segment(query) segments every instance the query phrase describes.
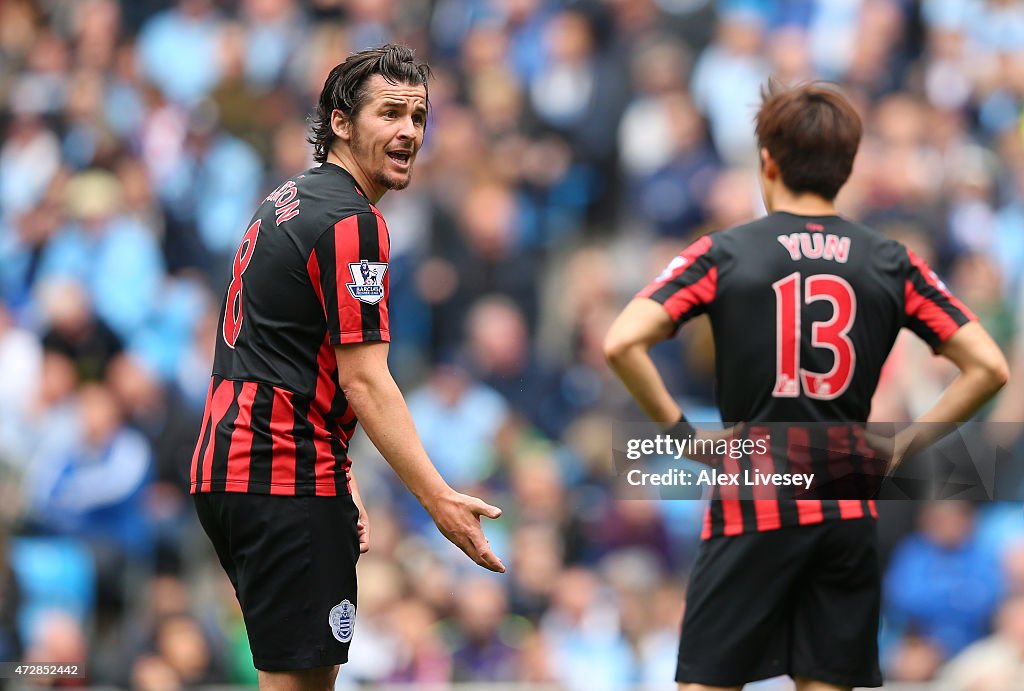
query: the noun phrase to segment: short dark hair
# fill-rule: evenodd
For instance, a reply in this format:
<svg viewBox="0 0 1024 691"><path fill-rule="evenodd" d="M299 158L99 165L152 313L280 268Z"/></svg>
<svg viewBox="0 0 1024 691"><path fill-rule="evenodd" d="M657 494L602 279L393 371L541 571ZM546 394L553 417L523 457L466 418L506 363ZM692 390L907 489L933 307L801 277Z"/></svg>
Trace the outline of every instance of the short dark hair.
<svg viewBox="0 0 1024 691"><path fill-rule="evenodd" d="M790 88L782 87L772 80L762 91L762 103L756 118L756 132L759 148L766 148L779 167L783 183L794 193L810 192L831 201L849 177L863 131L861 119L849 101L835 89L821 82L804 83Z"/></svg>
<svg viewBox="0 0 1024 691"><path fill-rule="evenodd" d="M320 94L316 113L311 119L311 136L306 140L314 146L314 160L320 163L325 162L335 137L331 123L331 117L334 110L340 110L351 118L356 117L366 97L366 87L368 80L377 73L392 84L422 85L426 89L431 73L428 64L416 62L413 50L403 45L387 44L380 47L361 51L351 55L343 62L334 67L327 78Z"/></svg>

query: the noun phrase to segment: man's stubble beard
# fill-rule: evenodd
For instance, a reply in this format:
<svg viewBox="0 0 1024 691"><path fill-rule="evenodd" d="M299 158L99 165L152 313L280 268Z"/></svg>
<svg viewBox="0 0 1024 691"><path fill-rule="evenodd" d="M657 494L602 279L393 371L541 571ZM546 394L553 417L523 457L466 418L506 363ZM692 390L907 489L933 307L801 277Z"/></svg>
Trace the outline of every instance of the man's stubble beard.
<svg viewBox="0 0 1024 691"><path fill-rule="evenodd" d="M378 169L371 171L371 176L374 182L384 188L390 190L401 190L406 188L410 184L412 175L412 166L410 165L409 174L403 178L396 178L388 175L382 167ZM365 160L371 153L362 147L362 138L357 128L353 128L350 147L358 160Z"/></svg>

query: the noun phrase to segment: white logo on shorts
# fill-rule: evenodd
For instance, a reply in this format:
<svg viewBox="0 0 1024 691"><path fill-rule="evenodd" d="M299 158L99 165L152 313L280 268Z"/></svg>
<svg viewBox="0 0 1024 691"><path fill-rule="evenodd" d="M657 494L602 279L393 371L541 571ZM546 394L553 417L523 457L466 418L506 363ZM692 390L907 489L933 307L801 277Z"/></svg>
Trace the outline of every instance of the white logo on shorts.
<svg viewBox="0 0 1024 691"><path fill-rule="evenodd" d="M347 643L351 641L354 631L355 618L356 608L348 599L344 599L342 602L332 608L329 614L329 625L335 638L342 643Z"/></svg>

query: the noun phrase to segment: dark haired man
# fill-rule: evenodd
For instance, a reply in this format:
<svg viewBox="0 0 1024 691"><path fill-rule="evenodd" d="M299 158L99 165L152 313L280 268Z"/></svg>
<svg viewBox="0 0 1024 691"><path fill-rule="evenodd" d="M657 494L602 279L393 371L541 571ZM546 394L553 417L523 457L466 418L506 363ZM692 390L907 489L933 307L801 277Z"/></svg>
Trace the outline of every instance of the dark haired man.
<svg viewBox="0 0 1024 691"><path fill-rule="evenodd" d="M722 472L783 471L804 463L827 470L814 455L873 456L863 429L882 366L901 327L907 326L962 372L931 410L895 439L895 460L927 443L947 425L970 418L1008 379L1006 360L986 332L927 266L903 245L837 215L832 201L850 173L861 135L860 117L838 92L817 83L766 93L756 121L761 160L761 185L768 217L701 238L686 249L626 307L611 328L604 345L609 361L645 413L683 437L695 433L667 390L647 351L653 343L672 336L682 323L702 313L709 314L715 338L718 401L723 420L744 423L738 434L767 441L770 453L722 461ZM705 518L702 545L689 582L676 679L685 691L742 687L745 683L782 674L793 676L800 691L821 691L881 685L877 646L880 582L875 533L875 505L871 497L834 493L801 498L790 488L754 489L746 499L737 488L716 487Z"/></svg>
<svg viewBox="0 0 1024 691"><path fill-rule="evenodd" d="M237 592L262 689L332 689L339 664L346 662L356 620L356 560L368 547L368 529L347 451L358 420L375 446L432 517L442 533L482 567L504 572L482 532L479 517L498 518L500 510L476 498L455 492L439 475L422 447L404 400L388 369L389 230L375 204L387 190L407 187L426 126L428 69L405 47L388 45L354 54L332 70L321 93L311 139L319 165L284 182L257 208L237 251L217 333L216 354L203 423L191 463L191 487L199 518Z"/></svg>

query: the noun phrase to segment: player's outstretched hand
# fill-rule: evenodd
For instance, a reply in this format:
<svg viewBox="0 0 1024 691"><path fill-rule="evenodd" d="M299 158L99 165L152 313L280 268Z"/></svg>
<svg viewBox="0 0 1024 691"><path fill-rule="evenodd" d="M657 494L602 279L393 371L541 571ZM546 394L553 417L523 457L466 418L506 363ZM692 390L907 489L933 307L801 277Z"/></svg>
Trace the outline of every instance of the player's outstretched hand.
<svg viewBox="0 0 1024 691"><path fill-rule="evenodd" d="M502 510L475 497L453 491L427 507L440 532L450 541L464 552L477 564L492 571L504 573L505 568L500 559L494 554L483 532L480 522L480 516L495 519L502 515Z"/></svg>

